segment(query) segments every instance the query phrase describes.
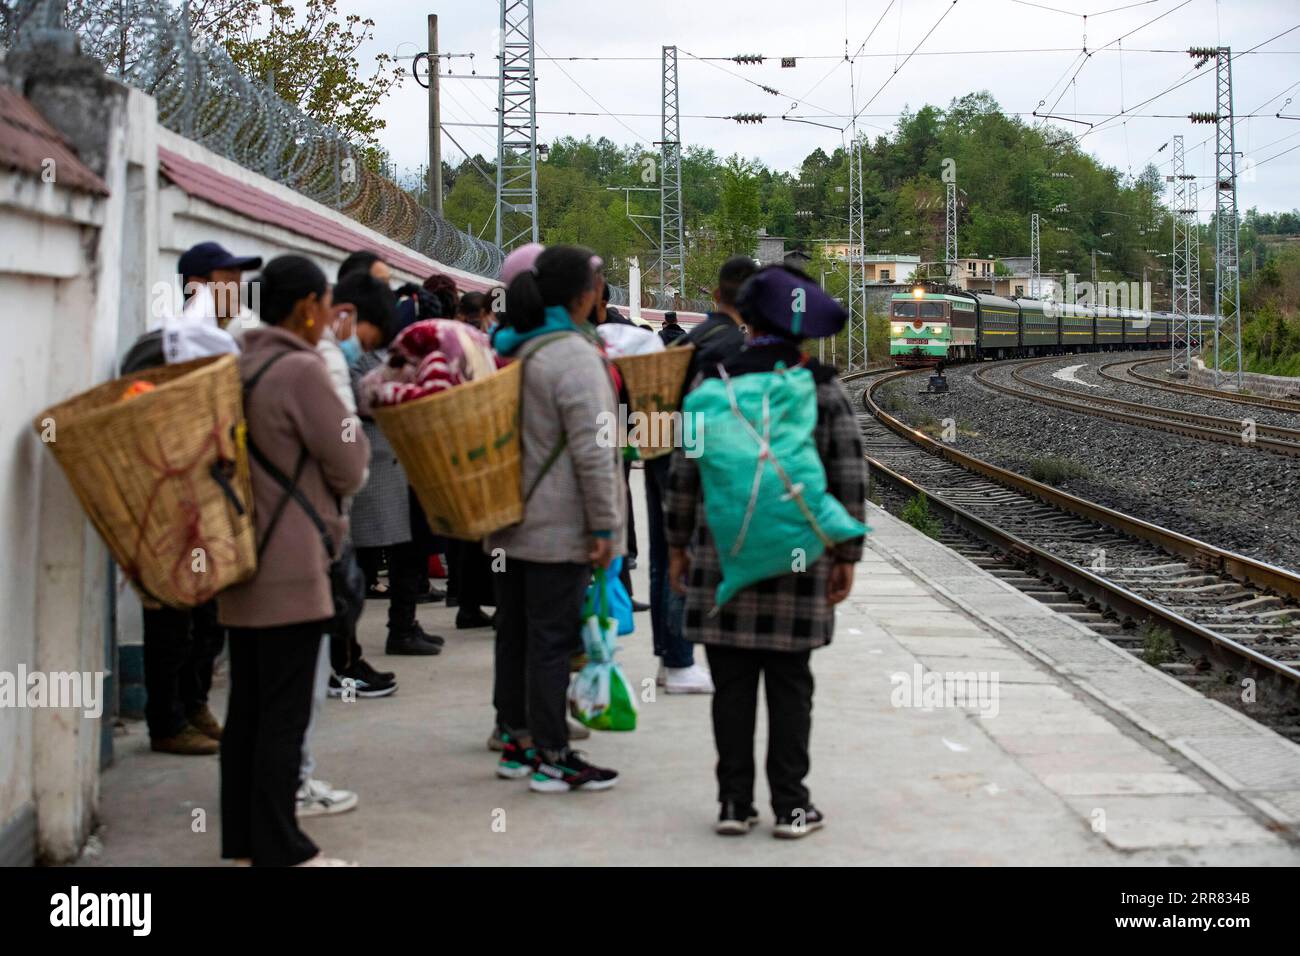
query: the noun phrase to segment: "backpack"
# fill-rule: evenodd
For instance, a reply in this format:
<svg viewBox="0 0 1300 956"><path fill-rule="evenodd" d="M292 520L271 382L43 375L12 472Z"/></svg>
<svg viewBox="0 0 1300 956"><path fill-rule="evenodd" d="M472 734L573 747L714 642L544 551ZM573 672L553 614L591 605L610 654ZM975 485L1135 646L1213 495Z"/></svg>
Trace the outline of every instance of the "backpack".
<svg viewBox="0 0 1300 956"><path fill-rule="evenodd" d="M697 418L699 464L706 522L715 541L723 576L715 594L715 609L726 604L741 590L762 580L810 568L830 545L864 535L867 530L827 489L826 475L813 435L817 417L816 384L808 368L779 369L748 374L706 379L685 397L683 411Z"/></svg>

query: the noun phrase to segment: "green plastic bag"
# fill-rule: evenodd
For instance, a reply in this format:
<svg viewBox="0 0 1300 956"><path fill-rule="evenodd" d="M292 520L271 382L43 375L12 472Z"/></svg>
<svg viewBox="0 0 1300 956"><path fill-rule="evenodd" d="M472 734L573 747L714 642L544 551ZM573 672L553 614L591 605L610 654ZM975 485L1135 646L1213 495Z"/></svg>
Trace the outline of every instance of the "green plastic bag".
<svg viewBox="0 0 1300 956"><path fill-rule="evenodd" d="M826 476L813 435L817 414L816 385L808 368L780 369L774 371L706 379L686 396L682 410L701 417L697 420L700 471L706 520L716 545L723 576L715 595L716 607L722 607L740 591L756 582L811 567L829 545L864 535L868 530L827 489Z"/></svg>
<svg viewBox="0 0 1300 956"><path fill-rule="evenodd" d="M635 730L637 722L637 709L631 685L621 668L613 659L617 651L618 622L609 615L605 568L595 568L593 585L588 590L581 627L584 648L588 661L573 679L569 691L569 705L572 716L586 726L596 730L627 731Z"/></svg>

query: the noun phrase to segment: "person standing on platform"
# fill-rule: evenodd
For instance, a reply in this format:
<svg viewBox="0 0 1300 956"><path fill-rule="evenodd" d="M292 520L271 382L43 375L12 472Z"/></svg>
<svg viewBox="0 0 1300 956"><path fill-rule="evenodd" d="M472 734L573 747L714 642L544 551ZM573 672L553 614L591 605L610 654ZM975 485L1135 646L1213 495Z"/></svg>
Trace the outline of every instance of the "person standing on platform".
<svg viewBox="0 0 1300 956"><path fill-rule="evenodd" d="M570 246L557 246L538 253L536 248L522 247L511 255L532 259L527 266L507 260L512 277L507 289L505 317L492 342L500 355L523 363L520 426L524 455L522 474L525 501L523 521L487 536L485 547L505 554L505 570L496 575L498 612L494 700L503 747L496 773L505 778L530 777L530 789L542 793L606 789L616 784L617 772L592 765L569 746L566 711L571 659L580 646L579 618L593 566L606 567L624 550L625 496L620 448L602 439L600 422L617 415L616 394L605 361L585 328L599 293L592 251ZM526 747L521 729L531 732L534 748Z"/></svg>
<svg viewBox="0 0 1300 956"><path fill-rule="evenodd" d="M269 261L260 275L261 325L244 333L240 359L259 556L255 576L222 592L217 599L219 622L229 628L230 680L228 715L221 746L222 857L259 865L338 865L342 862L323 856L297 824L295 811L304 736L310 718L313 684L324 627L335 614L330 568L345 540L348 524L339 502L361 488L370 451L363 434L347 441L340 423L348 416L315 346L331 321L329 284L321 270L305 257L289 255Z"/></svg>
<svg viewBox="0 0 1300 956"><path fill-rule="evenodd" d="M665 512L671 586L686 597L685 638L705 645L716 690L712 703L720 810L716 831L723 834L745 834L758 818L753 805L755 720L760 677L764 682L769 725L766 767L778 837L798 838L823 826L824 817L811 801L804 779L809 771L809 745L814 681L810 665L811 651L832 641L835 607L850 593L855 565L864 551L862 536L834 544L806 568L761 580L743 589L719 608L714 606L722 574L717 547L706 523L699 460L674 451ZM734 379L748 374L803 367L812 373L817 406L812 438L825 473L827 490L858 523L865 517L866 471L860 434L849 398L833 370L802 353L800 339L834 335L848 319L842 308L803 273L780 265L760 270L739 289L735 303L750 332L744 349L701 375ZM734 494L742 500L751 493L753 474L738 477Z"/></svg>
<svg viewBox="0 0 1300 956"><path fill-rule="evenodd" d="M668 693L713 693L714 685L708 671L694 661L693 645L683 636L684 599L672 589L668 575L668 547L665 535L663 509L667 493L672 456L665 455L644 463L649 518L651 618L655 653L661 662L656 682ZM745 342L735 301L740 287L757 270L752 259L743 255L729 258L721 267L713 297L717 308L676 344L695 346L684 382L683 395L688 391L703 368L711 368L740 352Z"/></svg>

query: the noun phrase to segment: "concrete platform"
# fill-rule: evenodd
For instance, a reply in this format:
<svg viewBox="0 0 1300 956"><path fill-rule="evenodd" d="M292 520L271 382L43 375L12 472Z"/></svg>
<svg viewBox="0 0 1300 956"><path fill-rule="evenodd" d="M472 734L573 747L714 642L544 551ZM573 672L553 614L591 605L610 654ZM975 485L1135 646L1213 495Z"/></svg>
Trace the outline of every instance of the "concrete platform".
<svg viewBox="0 0 1300 956"><path fill-rule="evenodd" d="M485 742L491 727L492 632L453 630L451 610L438 606L420 609L422 623L449 638L442 656L389 659L382 654L384 606L371 602L360 635L374 665L398 672L400 691L386 700L329 703L315 743L320 777L361 792L355 812L307 821L306 828L325 851L371 865L507 864L766 865L869 864L970 865L1300 865L1300 849L1288 826L1300 811L1300 748L1143 664L879 510L872 510L873 533L850 599L841 606L835 642L813 656L817 685L809 786L829 825L801 842L774 841L765 782L756 794L764 824L745 838L718 838L710 828L716 810L709 697L656 694L648 615L638 615L638 632L624 640L621 662L645 698L634 734L595 734L585 745L593 760L621 770L620 785L609 793L533 795L523 782L498 780ZM153 755L142 724L132 724L118 740L118 763L103 775L100 834L83 861L91 865L211 865L219 863L217 760ZM952 704L924 696L930 674L966 674L988 693ZM636 586L645 594L645 564L636 573ZM765 746L760 714L759 765Z"/></svg>

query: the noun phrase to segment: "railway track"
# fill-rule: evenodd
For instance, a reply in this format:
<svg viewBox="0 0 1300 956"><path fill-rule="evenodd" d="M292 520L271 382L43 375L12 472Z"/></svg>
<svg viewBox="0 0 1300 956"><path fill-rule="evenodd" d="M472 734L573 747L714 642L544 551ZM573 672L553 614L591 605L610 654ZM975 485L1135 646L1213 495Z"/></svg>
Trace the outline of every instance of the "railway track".
<svg viewBox="0 0 1300 956"><path fill-rule="evenodd" d="M1167 357L1120 361L1106 364L1100 367L1099 374L1112 380L1129 384L1138 384L1155 389L1181 394L1191 394L1239 404L1262 407L1285 412L1300 413L1300 400L1242 394L1165 379L1138 371L1139 367L1154 366L1168 361Z"/></svg>
<svg viewBox="0 0 1300 956"><path fill-rule="evenodd" d="M1274 691L1268 722L1280 732L1300 741L1300 575L1227 551L1074 496L964 454L913 429L881 408L873 397L879 387L913 372L872 376L865 384L860 425L872 477L910 498L922 491L945 524L941 540L1000 578L1135 653L1150 652L1164 631L1183 649L1182 658L1162 661L1159 666L1179 679L1207 690L1217 685L1233 703L1242 688L1234 682L1248 676Z"/></svg>
<svg viewBox="0 0 1300 956"><path fill-rule="evenodd" d="M1024 375L1030 369L1061 360L1057 355L1052 357L997 363L978 369L974 376L982 385L1007 395L1113 421L1276 454L1300 457L1300 429L1257 423L1250 419L1233 419L1082 393L1078 390L1029 379ZM1027 388L1021 389L993 377L1005 367L1012 367L1011 378Z"/></svg>

